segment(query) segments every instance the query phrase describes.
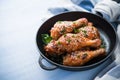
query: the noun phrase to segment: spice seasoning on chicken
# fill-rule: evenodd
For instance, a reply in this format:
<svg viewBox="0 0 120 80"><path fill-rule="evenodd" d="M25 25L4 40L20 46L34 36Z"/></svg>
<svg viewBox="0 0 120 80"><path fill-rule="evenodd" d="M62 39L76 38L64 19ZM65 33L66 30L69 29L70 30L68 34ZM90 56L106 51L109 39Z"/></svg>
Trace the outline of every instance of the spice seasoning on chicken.
<svg viewBox="0 0 120 80"><path fill-rule="evenodd" d="M63 28L60 32L60 34L64 34L66 30L64 26Z"/></svg>
<svg viewBox="0 0 120 80"><path fill-rule="evenodd" d="M84 59L88 56L87 53L83 53L82 55L82 59Z"/></svg>

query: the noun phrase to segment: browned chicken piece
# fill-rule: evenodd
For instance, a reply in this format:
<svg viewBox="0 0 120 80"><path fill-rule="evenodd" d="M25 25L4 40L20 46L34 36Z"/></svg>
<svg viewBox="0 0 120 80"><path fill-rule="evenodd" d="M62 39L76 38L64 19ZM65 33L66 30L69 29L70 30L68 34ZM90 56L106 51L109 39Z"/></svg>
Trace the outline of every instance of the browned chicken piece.
<svg viewBox="0 0 120 80"><path fill-rule="evenodd" d="M99 48L99 49L92 51L76 51L66 55L65 57L64 55L63 61L63 65L70 66L81 66L88 62L94 58L100 56L101 55L105 55L105 49L103 48Z"/></svg>
<svg viewBox="0 0 120 80"><path fill-rule="evenodd" d="M92 22L88 22L88 26L93 26L93 23Z"/></svg>
<svg viewBox="0 0 120 80"><path fill-rule="evenodd" d="M92 40L96 39L100 39L100 35L98 31L95 27L91 26L86 26L78 29L80 34L85 37ZM90 25L91 25L91 24L90 23Z"/></svg>
<svg viewBox="0 0 120 80"><path fill-rule="evenodd" d="M75 27L76 28L79 28L83 26L83 25L87 25L88 24L88 20L85 18L81 18L75 21L59 21L54 24L54 28L53 26L50 31L50 36L55 40L56 40L62 35L66 33L69 33L73 31Z"/></svg>
<svg viewBox="0 0 120 80"><path fill-rule="evenodd" d="M49 44L45 46L45 51L51 55L58 55L62 54L66 52L70 52L74 51L79 50L84 47L99 47L101 44L101 40L100 39L96 39L92 40L87 38L83 36L79 33L77 34L68 33L62 36L56 41L54 41L54 40L49 43Z"/></svg>

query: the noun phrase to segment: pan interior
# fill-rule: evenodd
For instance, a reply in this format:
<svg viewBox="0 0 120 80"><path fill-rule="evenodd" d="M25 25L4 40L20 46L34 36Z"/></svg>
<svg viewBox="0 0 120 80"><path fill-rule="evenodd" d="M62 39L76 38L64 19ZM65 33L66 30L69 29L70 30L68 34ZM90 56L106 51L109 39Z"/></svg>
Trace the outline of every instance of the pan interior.
<svg viewBox="0 0 120 80"><path fill-rule="evenodd" d="M110 49L110 40L106 33L102 30L99 28L98 29L98 30L100 34L100 36L104 44L105 44L106 54L109 53Z"/></svg>

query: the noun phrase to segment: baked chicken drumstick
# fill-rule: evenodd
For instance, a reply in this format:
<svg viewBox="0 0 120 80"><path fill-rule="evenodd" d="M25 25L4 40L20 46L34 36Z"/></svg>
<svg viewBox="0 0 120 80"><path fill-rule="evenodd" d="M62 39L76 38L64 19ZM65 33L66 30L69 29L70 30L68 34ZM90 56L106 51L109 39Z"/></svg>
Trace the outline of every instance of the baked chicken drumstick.
<svg viewBox="0 0 120 80"><path fill-rule="evenodd" d="M54 55L59 55L65 53L66 52L70 52L74 51L79 50L84 47L95 47L95 48L100 46L101 44L101 40L100 39L96 39L92 40L85 37L78 33L78 34L67 33L67 34L62 36L56 41L52 41L47 45L45 47L45 51L51 55L54 54L52 55L56 54Z"/></svg>
<svg viewBox="0 0 120 80"><path fill-rule="evenodd" d="M99 48L99 49L92 51L79 51L71 52L71 53L66 55L65 57L64 55L63 61L63 65L70 66L82 66L83 65L94 58L100 56L101 55L105 55L105 49L103 48Z"/></svg>
<svg viewBox="0 0 120 80"><path fill-rule="evenodd" d="M60 21L56 22L52 28L51 27L50 34L52 35L49 35L53 38L52 39L56 40L62 35L66 33L69 33L73 31L75 27L76 28L79 28L83 26L83 25L87 25L88 24L88 20L85 18L81 18L75 21Z"/></svg>

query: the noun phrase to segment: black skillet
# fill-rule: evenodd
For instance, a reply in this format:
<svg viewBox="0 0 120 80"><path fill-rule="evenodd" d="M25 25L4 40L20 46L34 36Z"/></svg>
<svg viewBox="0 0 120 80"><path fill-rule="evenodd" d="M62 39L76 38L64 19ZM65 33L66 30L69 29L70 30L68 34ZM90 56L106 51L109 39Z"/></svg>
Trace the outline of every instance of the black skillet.
<svg viewBox="0 0 120 80"><path fill-rule="evenodd" d="M36 39L38 50L39 48L40 54L39 63L41 67L42 68L46 70L52 70L58 68L64 69L67 70L85 70L95 67L108 59L113 54L116 47L117 42L118 40L117 35L114 29L110 23L109 23L104 19L99 16L96 15L91 13L85 12L81 12L78 11L74 12L69 12L60 14L53 17L44 22L40 27L37 33ZM83 66L75 67L65 66L54 61L53 61L47 57L46 58L45 52L43 48L44 44L41 37L41 34L45 34L46 32L48 35L51 28L56 23L54 22L61 21L71 21L69 20L73 21L78 19L80 18L86 18L89 20L87 21L93 22L94 26L99 30L101 37L104 41L106 44L106 49L107 53L106 57L94 59L90 61L90 62ZM52 64L52 66L51 67L45 66L42 62L43 59L47 60L48 62Z"/></svg>

